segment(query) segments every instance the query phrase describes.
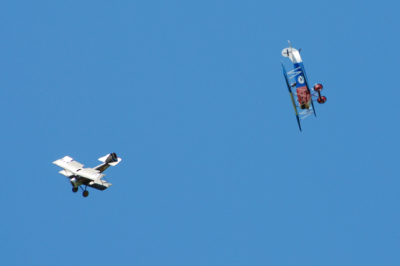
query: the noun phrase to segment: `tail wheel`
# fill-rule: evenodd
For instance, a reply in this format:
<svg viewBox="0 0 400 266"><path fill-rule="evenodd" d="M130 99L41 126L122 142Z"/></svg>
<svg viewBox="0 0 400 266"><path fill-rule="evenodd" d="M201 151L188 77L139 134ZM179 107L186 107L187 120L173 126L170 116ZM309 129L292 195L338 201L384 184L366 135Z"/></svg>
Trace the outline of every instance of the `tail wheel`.
<svg viewBox="0 0 400 266"><path fill-rule="evenodd" d="M83 197L87 197L89 194L89 193L86 189L83 193Z"/></svg>
<svg viewBox="0 0 400 266"><path fill-rule="evenodd" d="M322 96L316 100L319 102L317 103L321 104L325 103L327 100L328 99L324 96Z"/></svg>
<svg viewBox="0 0 400 266"><path fill-rule="evenodd" d="M75 194L77 192L79 188L77 187L73 187L72 190Z"/></svg>

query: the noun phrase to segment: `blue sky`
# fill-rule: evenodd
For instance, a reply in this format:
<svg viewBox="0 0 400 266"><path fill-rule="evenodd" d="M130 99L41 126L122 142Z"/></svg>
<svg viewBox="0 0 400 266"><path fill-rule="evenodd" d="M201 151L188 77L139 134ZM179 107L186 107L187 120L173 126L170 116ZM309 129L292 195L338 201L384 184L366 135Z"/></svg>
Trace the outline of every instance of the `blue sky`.
<svg viewBox="0 0 400 266"><path fill-rule="evenodd" d="M330 265L398 265L400 261L399 131L398 70L398 15L400 7L398 1L285 1L71 1L65 3L49 1L0 3L0 85L2 93L0 104L2 180L0 245L2 265ZM327 104L316 106L318 118L310 117L302 122L303 132L299 132L280 66L281 59L290 70L290 60L281 56L281 50L287 46L288 39L301 53L310 83L323 83ZM67 155L89 167L99 165L96 159L115 151L123 161L105 172L113 186L104 192L91 189L88 199L72 192L70 185L52 162Z"/></svg>

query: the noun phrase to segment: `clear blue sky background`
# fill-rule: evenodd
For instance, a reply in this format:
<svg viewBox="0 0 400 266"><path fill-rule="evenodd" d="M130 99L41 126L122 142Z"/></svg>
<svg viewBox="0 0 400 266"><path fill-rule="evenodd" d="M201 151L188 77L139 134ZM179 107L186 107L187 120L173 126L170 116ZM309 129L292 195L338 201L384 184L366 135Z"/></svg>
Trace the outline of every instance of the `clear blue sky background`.
<svg viewBox="0 0 400 266"><path fill-rule="evenodd" d="M399 96L399 1L197 1L36 1L1 2L0 7L0 87L1 161L0 264L5 265L400 265ZM299 132L281 69L281 60L291 69L290 61L280 55L288 39L295 48L302 48L302 56L310 83L323 83L327 104L316 106L317 116L303 120L303 132ZM97 158L114 151L123 159L119 166L106 170L107 178L114 185L106 191L91 190L88 198L72 193L71 186L52 162L67 155L89 167L99 165Z"/></svg>

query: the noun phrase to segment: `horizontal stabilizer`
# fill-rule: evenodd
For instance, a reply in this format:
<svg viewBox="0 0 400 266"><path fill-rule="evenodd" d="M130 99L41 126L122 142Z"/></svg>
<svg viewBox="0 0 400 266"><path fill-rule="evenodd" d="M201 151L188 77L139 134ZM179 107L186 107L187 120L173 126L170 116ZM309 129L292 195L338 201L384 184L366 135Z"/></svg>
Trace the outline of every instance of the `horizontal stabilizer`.
<svg viewBox="0 0 400 266"><path fill-rule="evenodd" d="M301 63L302 61L299 51L291 46L290 41L288 41L290 47L283 49L281 54L283 55L281 56L287 57L294 63Z"/></svg>
<svg viewBox="0 0 400 266"><path fill-rule="evenodd" d="M291 56L292 52L296 50L297 51L296 49L289 47L290 48L286 48L282 50L282 56L287 57Z"/></svg>
<svg viewBox="0 0 400 266"><path fill-rule="evenodd" d="M113 166L117 165L122 159L117 157L116 153L112 153L110 154L109 154L98 159L98 160L102 162L110 165Z"/></svg>

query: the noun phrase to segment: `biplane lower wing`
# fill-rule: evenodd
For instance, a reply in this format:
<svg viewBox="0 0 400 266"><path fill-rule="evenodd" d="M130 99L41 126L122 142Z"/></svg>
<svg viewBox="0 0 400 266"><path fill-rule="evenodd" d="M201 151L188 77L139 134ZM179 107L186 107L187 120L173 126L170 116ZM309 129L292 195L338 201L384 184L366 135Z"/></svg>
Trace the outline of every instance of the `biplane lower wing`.
<svg viewBox="0 0 400 266"><path fill-rule="evenodd" d="M65 176L70 179L71 182L72 178L74 182L77 186L81 185L85 185L99 190L104 190L111 186L112 184L103 179L98 179L94 180L84 177L78 175L74 175L74 174L66 170L61 170L59 173ZM104 175L101 176L104 177Z"/></svg>
<svg viewBox="0 0 400 266"><path fill-rule="evenodd" d="M112 186L112 184L103 179L92 180L81 176L69 176L70 180L74 182L76 185L77 186L83 185L87 186L100 190L104 190L111 186Z"/></svg>
<svg viewBox="0 0 400 266"><path fill-rule="evenodd" d="M295 113L298 124L300 131L302 131L301 128L299 116L296 106L292 91L291 92L291 87L289 83L288 76L287 78L287 73L283 63L282 61L283 72L286 82L291 99Z"/></svg>

